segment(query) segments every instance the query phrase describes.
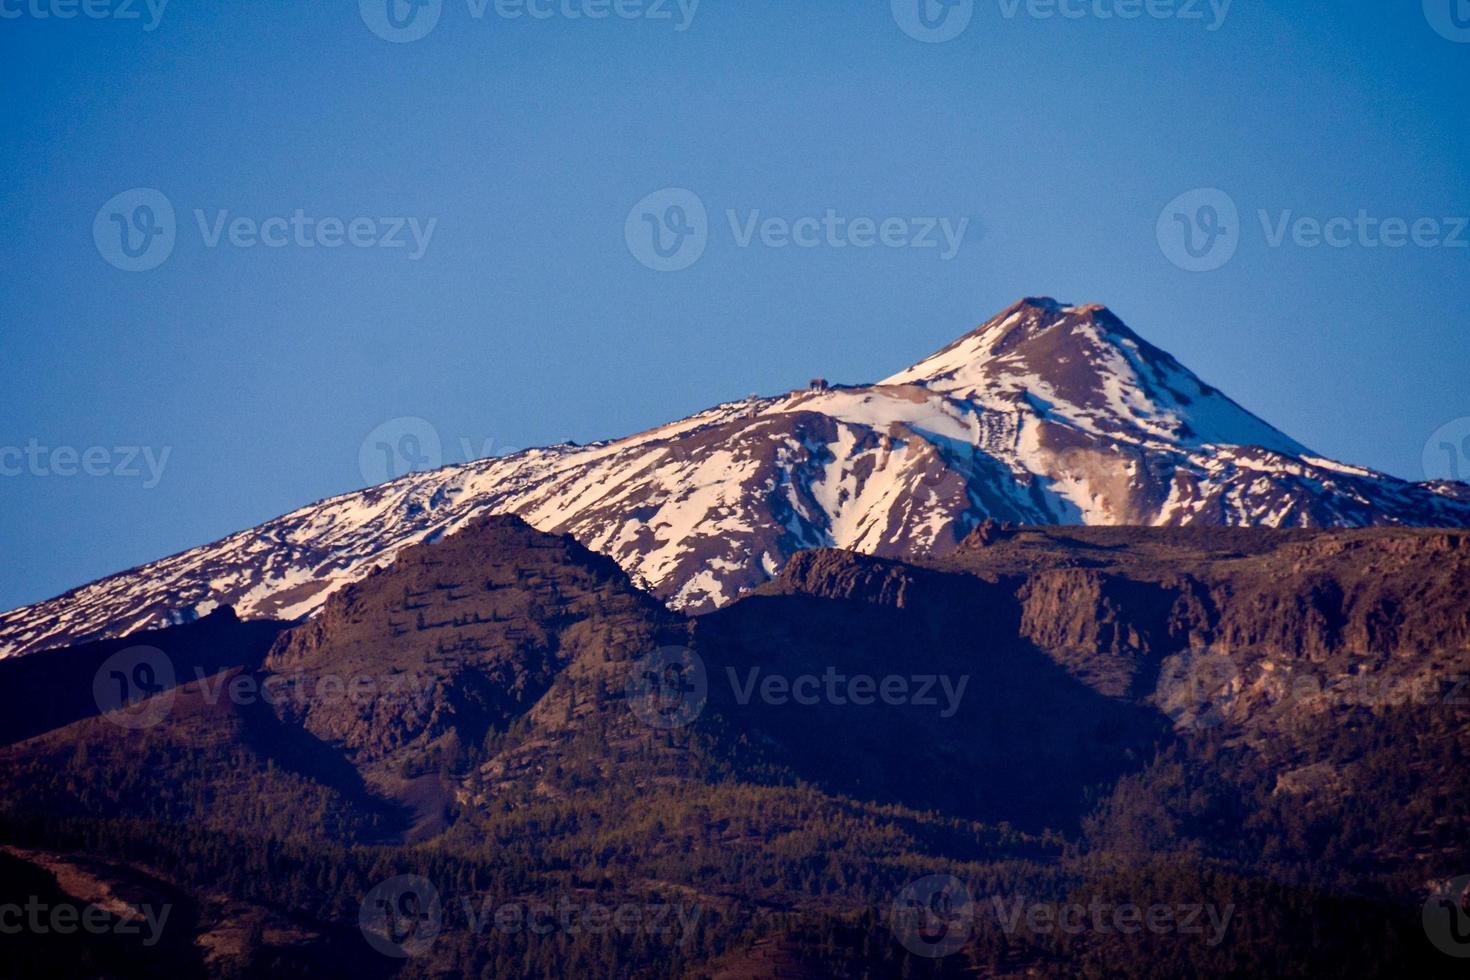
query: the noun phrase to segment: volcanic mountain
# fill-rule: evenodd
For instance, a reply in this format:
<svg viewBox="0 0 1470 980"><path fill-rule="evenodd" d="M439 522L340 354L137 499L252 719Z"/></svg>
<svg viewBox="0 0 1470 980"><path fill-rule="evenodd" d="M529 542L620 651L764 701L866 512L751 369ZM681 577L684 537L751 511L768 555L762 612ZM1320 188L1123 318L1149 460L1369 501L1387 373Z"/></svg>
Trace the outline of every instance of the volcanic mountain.
<svg viewBox="0 0 1470 980"><path fill-rule="evenodd" d="M1440 896L1470 863L1470 601L1470 533L1453 530L980 526L948 556L907 561L824 548L796 554L772 580L707 615L682 616L639 589L613 560L508 515L485 515L337 591L308 623L241 622L224 608L198 622L0 662L0 904L106 902L113 911L169 902L168 946L136 948L97 933L0 935L5 976L393 977L538 976L997 978L1050 977L1457 976L1424 924L1445 921ZM1102 903L1220 911L1212 933L1018 927L1003 912L1045 894L1080 910ZM572 909L580 905L682 909L683 933L487 927L480 910L534 905ZM905 895L937 877L962 888L956 945L935 947L948 927L913 931ZM378 930L364 911L405 883L443 914ZM159 668L118 711L86 679L138 678L116 659Z"/></svg>
<svg viewBox="0 0 1470 980"><path fill-rule="evenodd" d="M895 558L943 557L986 518L1014 524L1319 527L1470 526L1470 486L1413 483L1324 458L1259 419L1134 332L1108 309L1029 297L926 359L873 385L825 386L732 402L627 438L584 446L560 445L418 473L319 502L216 542L94 582L58 597L0 615L0 657L126 633L162 622L187 620L228 603L244 618L294 619L315 614L333 591L390 562L404 546L444 536L484 513L514 512L538 529L563 533L616 561L633 579L675 608L698 614L719 607L773 577L796 551L828 546Z"/></svg>

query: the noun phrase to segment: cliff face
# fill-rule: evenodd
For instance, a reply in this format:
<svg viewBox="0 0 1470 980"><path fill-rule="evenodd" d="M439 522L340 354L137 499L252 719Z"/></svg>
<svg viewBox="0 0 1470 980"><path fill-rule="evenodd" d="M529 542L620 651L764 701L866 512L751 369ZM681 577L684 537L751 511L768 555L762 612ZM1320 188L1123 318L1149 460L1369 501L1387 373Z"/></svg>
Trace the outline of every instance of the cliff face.
<svg viewBox="0 0 1470 980"><path fill-rule="evenodd" d="M1065 568L1039 572L1023 580L1013 597L1020 607L1020 634L1041 649L1054 655L1108 696L1139 694L1140 675L1163 655L1189 643L1192 626L1204 617L1205 609L1194 580L1182 577L1149 582L1098 570Z"/></svg>
<svg viewBox="0 0 1470 980"><path fill-rule="evenodd" d="M1395 696L1434 697L1428 692L1452 687L1457 673L1470 665L1470 536L1458 531L1379 529L1316 532L1221 529L1033 528L1001 530L980 528L949 558L905 565L842 552L812 552L797 557L763 592L848 600L906 610L937 601L963 604L971 621L1002 629L1013 622L1015 638L1030 644L1101 695L1159 704L1171 698L1180 682L1204 687L1191 693L1196 700L1228 696L1230 713L1247 731L1272 724L1279 707L1307 713L1338 707L1353 686L1352 706L1374 707ZM1312 694L1313 687L1340 691L1339 702ZM1209 663L1207 683L1194 675Z"/></svg>
<svg viewBox="0 0 1470 980"><path fill-rule="evenodd" d="M593 554L568 537L541 533L514 516L491 516L442 541L408 548L393 565L336 594L317 618L279 637L264 667L283 687L278 710L319 738L346 748L361 765L431 753L437 749L479 745L492 729L501 730L536 707L560 675L602 674L656 646L661 630L683 631L678 619L633 585L612 560Z"/></svg>

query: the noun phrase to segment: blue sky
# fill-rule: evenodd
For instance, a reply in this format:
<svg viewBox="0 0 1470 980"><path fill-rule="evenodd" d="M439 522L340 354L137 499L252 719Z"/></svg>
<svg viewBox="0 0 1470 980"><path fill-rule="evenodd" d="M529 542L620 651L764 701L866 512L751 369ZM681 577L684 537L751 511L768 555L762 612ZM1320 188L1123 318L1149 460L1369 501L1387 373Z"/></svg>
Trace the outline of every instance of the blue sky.
<svg viewBox="0 0 1470 980"><path fill-rule="evenodd" d="M444 0L431 31L397 43L377 1L211 3L89 0L88 17L64 0L0 0L0 358L0 447L46 452L0 476L0 609L218 537L366 481L358 452L370 431L405 416L431 422L451 463L464 453L623 435L733 397L794 387L817 373L839 381L875 380L918 359L1025 294L1101 302L1247 407L1324 454L1419 479L1424 442L1444 423L1470 415L1470 248L1453 247L1456 216L1470 215L1470 58L1468 0L1365 4L1184 0L1068 0L1066 17L1052 3L988 0L928 10L943 40L925 43L914 0L704 0L692 11L672 0L538 0L534 18L513 0ZM687 189L708 213L705 250L680 272L649 269L624 231L636 203L668 187ZM1223 265L1199 272L1167 237L1171 201L1204 188L1221 190L1239 213ZM791 224L833 213L849 247L742 244L739 227L774 216ZM151 190L175 211L173 246L154 269L126 271L117 219L141 247L157 240L133 189ZM1423 246L1336 223L1338 247L1318 243L1296 220L1358 219L1418 222ZM856 245L863 219L912 244L928 225L965 229L958 249ZM1197 193L1175 207L1201 237L1213 224Z"/></svg>

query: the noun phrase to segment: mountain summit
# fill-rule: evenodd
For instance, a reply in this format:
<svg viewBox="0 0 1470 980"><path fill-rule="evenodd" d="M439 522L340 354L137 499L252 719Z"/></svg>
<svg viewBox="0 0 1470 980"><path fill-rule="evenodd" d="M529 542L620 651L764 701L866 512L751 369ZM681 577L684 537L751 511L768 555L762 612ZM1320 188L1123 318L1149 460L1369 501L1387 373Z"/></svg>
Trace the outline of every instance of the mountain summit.
<svg viewBox="0 0 1470 980"><path fill-rule="evenodd" d="M1143 340L1105 306L1069 306L1048 298L1026 298L981 327L880 384L919 384L931 390L977 402L996 411L1012 411L1027 404L1074 428L1094 434L1168 445L1256 445L1282 453L1305 454L1307 449L1254 416L1197 377L1166 352Z"/></svg>
<svg viewBox="0 0 1470 980"><path fill-rule="evenodd" d="M230 603L242 617L295 618L314 614L336 588L359 579L408 545L453 532L481 513L513 512L540 530L560 532L609 557L673 607L696 613L716 608L772 577L796 551L826 546L901 558L945 555L986 518L1018 524L1319 526L1470 526L1470 497L1445 484L1418 484L1320 457L1256 417L1139 336L1105 307L1026 298L935 354L872 386L815 387L725 404L628 438L584 446L558 445L417 474L313 504L225 539L84 586L56 598L0 615L0 655L11 655L130 631Z"/></svg>

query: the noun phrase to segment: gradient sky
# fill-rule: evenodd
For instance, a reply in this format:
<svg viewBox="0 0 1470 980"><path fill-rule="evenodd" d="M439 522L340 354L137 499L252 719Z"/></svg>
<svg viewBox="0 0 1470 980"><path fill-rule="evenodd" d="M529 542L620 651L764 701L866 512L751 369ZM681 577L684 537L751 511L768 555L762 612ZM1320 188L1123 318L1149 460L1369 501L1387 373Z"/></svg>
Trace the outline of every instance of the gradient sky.
<svg viewBox="0 0 1470 980"><path fill-rule="evenodd" d="M1270 422L1324 454L1419 479L1424 442L1443 423L1470 415L1470 248L1271 247L1256 213L1414 219L1470 215L1470 43L1455 42L1449 4L1236 0L1216 30L1206 1L1202 20L1098 18L1120 0L1099 0L1082 18L1040 17L1005 0L977 0L965 31L940 44L907 36L887 0L703 0L685 31L673 20L567 18L560 0L551 19L474 17L470 0L445 0L438 24L422 40L391 44L371 31L356 2L171 2L152 31L143 1L140 20L44 17L59 0L0 0L0 447L109 447L93 469L119 468L112 446L170 450L156 487L143 475L0 475L0 608L9 608L249 526L318 498L365 485L358 452L369 431L398 417L423 417L440 433L446 463L462 461L461 438L479 451L624 435L749 392L775 393L820 374L837 381L872 381L917 360L1025 294L1107 303L1137 330ZM739 247L725 210L776 216L969 218L968 237L950 262L933 249ZM310 218L437 218L433 238L416 262L405 249L206 246L193 211L264 219L301 210ZM664 274L642 266L625 243L624 222L641 197L670 186L693 190L710 212L709 247L691 269ZM115 269L94 242L93 221L112 196L137 187L159 190L177 210L177 241L165 263L146 273ZM1187 272L1166 258L1155 229L1168 202L1195 188L1221 188L1239 208L1238 252L1216 271Z"/></svg>

